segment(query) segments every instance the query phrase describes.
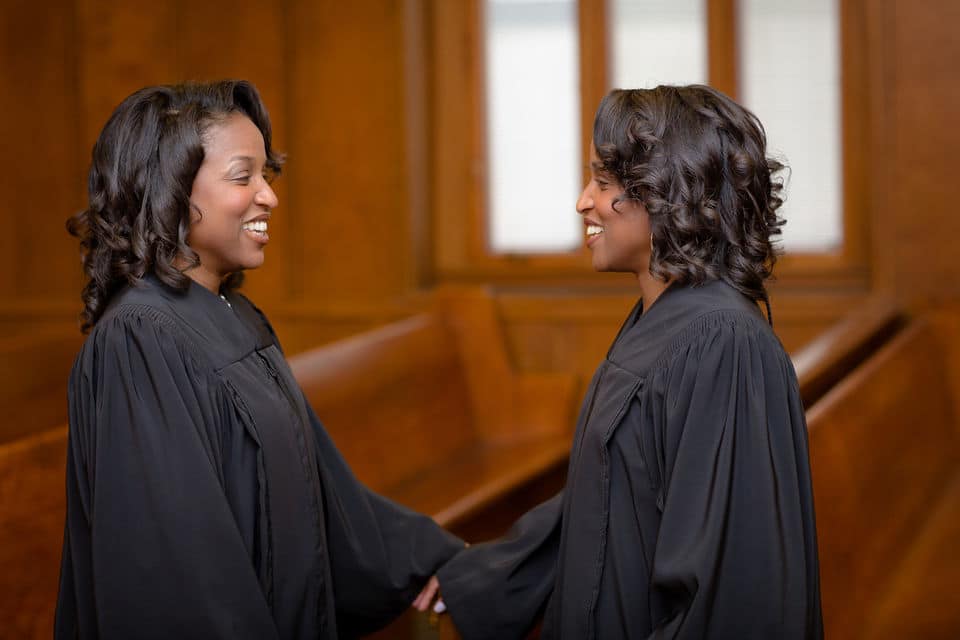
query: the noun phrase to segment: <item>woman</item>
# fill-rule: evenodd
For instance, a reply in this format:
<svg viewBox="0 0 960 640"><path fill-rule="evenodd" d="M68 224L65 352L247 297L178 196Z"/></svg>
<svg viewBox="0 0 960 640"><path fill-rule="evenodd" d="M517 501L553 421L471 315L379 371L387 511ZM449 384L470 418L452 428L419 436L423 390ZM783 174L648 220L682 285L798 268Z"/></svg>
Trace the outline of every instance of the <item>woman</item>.
<svg viewBox="0 0 960 640"><path fill-rule="evenodd" d="M804 417L793 367L757 304L769 305L764 284L776 259L772 240L780 231L781 184L776 175L783 166L767 157L764 129L753 115L712 88L696 86L612 92L602 101L595 119L589 181L576 205L585 222L594 269L635 273L642 294L589 385L574 440L565 491L522 517L504 539L467 549L439 571L440 588L454 622L465 639L523 637L544 610L543 638L814 638L822 636L815 529Z"/></svg>
<svg viewBox="0 0 960 640"><path fill-rule="evenodd" d="M69 392L70 424L67 483L68 507L56 625L57 638L350 638L380 627L410 604L429 576L463 544L425 518L368 491L355 479L294 381L270 325L260 311L236 291L244 270L262 265L271 213L278 203L269 181L280 171L281 158L272 150L270 122L256 89L248 83L231 81L208 84L149 87L133 94L117 107L95 144L89 179L89 208L67 223L71 233L80 236L88 282L84 289L83 329L91 331L71 373Z"/></svg>

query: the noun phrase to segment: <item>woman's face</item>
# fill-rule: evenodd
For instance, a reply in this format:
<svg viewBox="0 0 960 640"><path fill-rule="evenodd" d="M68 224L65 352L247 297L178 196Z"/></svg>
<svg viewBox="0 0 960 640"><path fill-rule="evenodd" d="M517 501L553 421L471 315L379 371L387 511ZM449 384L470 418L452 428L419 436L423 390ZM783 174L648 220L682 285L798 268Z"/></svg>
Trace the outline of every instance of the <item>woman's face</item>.
<svg viewBox="0 0 960 640"><path fill-rule="evenodd" d="M641 203L631 200L620 201L614 206L616 199L623 195L623 189L614 177L604 172L593 144L591 144L590 157L591 179L584 188L576 204L577 210L583 217L587 236L586 244L592 253L592 263L595 270L600 271L631 272L638 276L649 271L651 252L651 235L648 212Z"/></svg>
<svg viewBox="0 0 960 640"><path fill-rule="evenodd" d="M190 200L192 205L191 220L187 243L200 257L200 265L186 274L211 290L217 290L222 280L231 273L260 266L264 259L264 248L268 241L267 226L273 208L277 206L278 200L268 181L264 140L260 131L249 118L241 114L232 114L208 128L204 141L205 157L193 182Z"/></svg>

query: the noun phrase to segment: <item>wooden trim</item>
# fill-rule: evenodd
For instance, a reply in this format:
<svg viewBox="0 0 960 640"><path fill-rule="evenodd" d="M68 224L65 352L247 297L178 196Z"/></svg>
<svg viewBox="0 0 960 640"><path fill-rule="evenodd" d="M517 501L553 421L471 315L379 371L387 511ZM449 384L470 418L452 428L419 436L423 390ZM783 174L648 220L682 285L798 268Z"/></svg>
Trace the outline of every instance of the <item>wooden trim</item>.
<svg viewBox="0 0 960 640"><path fill-rule="evenodd" d="M710 85L736 100L738 96L738 78L739 56L737 20L737 0L706 0L707 18L707 30L708 80Z"/></svg>
<svg viewBox="0 0 960 640"><path fill-rule="evenodd" d="M403 49L405 149L408 196L407 200L410 219L410 239L412 263L408 288L417 289L430 284L432 280L432 235L430 231L430 158L431 144L429 123L431 119L430 76L427 64L429 57L429 17L423 0L405 0L403 6Z"/></svg>
<svg viewBox="0 0 960 640"><path fill-rule="evenodd" d="M889 134L898 128L896 100L890 95L897 85L895 58L898 54L895 36L897 20L895 4L887 2L866 2L862 0L848 0L862 7L861 14L865 22L862 63L863 82L868 86L864 96L871 108L864 119L868 124L866 135L863 166L870 172L865 189L869 189L867 199L868 207L864 214L865 218L875 221L873 225L864 225L864 234L867 238L869 251L865 257L872 265L872 287L893 297L897 295L896 261L890 259L889 248L897 242L894 222L899 216L892 209L896 191L894 180L894 162L885 159L899 157L895 136Z"/></svg>
<svg viewBox="0 0 960 640"><path fill-rule="evenodd" d="M489 181L487 135L486 38L485 40L486 14L483 0L467 0L472 7L471 15L473 23L471 44L474 52L473 77L475 88L472 114L475 113L475 125L472 129L472 141L473 174L472 194L467 209L469 234L467 238L469 259L473 262L491 257L488 218L488 214L490 210L488 185Z"/></svg>
<svg viewBox="0 0 960 640"><path fill-rule="evenodd" d="M479 22L476 16L476 0L466 0L462 2L437 2L432 5L432 32L433 44L431 58L434 82L433 89L433 147L432 222L437 277L443 279L446 273L463 269L470 264L468 252L469 223L476 218L469 210L477 206L475 189L477 181L471 170L480 163L475 148L476 136L474 132L480 117L477 108L480 102L475 94L479 82L476 41Z"/></svg>
<svg viewBox="0 0 960 640"><path fill-rule="evenodd" d="M581 104L581 153L584 167L583 182L589 181L589 148L592 141L593 120L597 106L610 87L610 59L608 31L610 26L607 0L580 0L578 16L579 32L579 61Z"/></svg>
<svg viewBox="0 0 960 640"><path fill-rule="evenodd" d="M305 22L302 3L296 0L286 0L283 4L283 26L284 34L282 54L286 63L283 66L284 84L288 93L284 102L284 115L288 124L288 130L293 131L302 118L308 117L303 108L304 101L298 98L301 92L297 84L299 69L305 57L302 51L304 37L297 27ZM307 261L306 250L296 231L303 228L303 203L296 185L307 182L306 176L301 174L300 163L291 162L283 169L290 187L286 189L286 202L282 204L284 210L282 218L287 233L291 239L298 239L287 243L285 260L291 265L305 265ZM306 296L307 284L305 270L301 268L293 268L288 271L284 289L284 299L297 299ZM293 135L287 139L287 149L295 150Z"/></svg>
<svg viewBox="0 0 960 640"><path fill-rule="evenodd" d="M839 7L841 114L841 156L843 201L843 253L850 267L866 269L869 250L868 214L870 201L869 196L869 135L870 125L869 80L867 72L867 38L864 0L839 0Z"/></svg>
<svg viewBox="0 0 960 640"><path fill-rule="evenodd" d="M907 319L901 310L887 298L877 298L855 310L792 356L804 407L808 409L852 371L857 366L866 360L906 325Z"/></svg>
<svg viewBox="0 0 960 640"><path fill-rule="evenodd" d="M283 35L281 52L284 62L282 66L282 82L285 93L283 104L283 116L287 124L284 131L294 131L301 110L296 99L294 66L297 56L297 41L294 28L296 18L294 0L283 0L279 7L281 14L280 22ZM285 230L291 240L298 237L297 230L303 228L302 208L297 201L295 189L284 187L286 201L283 205ZM280 297L284 299L296 299L305 295L306 283L303 269L286 267L284 282ZM287 265L304 265L306 259L303 243L299 241L288 241L285 248L288 253L284 260ZM284 166L284 174L296 176L299 172L297 161ZM290 148L292 135L287 134L284 139L285 148ZM292 184L297 180L287 178L287 183Z"/></svg>

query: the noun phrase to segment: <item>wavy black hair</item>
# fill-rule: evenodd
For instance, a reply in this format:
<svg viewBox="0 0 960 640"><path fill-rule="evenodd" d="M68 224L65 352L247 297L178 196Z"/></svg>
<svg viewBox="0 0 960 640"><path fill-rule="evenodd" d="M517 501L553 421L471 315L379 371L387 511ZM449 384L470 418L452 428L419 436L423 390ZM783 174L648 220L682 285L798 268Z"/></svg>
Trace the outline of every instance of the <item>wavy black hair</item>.
<svg viewBox="0 0 960 640"><path fill-rule="evenodd" d="M722 279L756 302L764 302L770 318L769 297L764 283L770 276L779 251L775 241L784 222L777 212L783 202L783 172L785 165L767 154L764 128L755 115L712 87L698 86L661 86L647 90L614 90L602 99L594 121L593 140L603 171L615 178L624 190L621 199L641 202L649 213L652 236L651 274L680 285L698 285L710 280Z"/></svg>
<svg viewBox="0 0 960 640"><path fill-rule="evenodd" d="M247 81L229 80L216 82L145 87L129 96L113 112L94 145L88 180L89 207L67 220L67 230L80 239L83 268L88 280L82 291L81 329L86 333L100 319L112 295L126 284L137 285L149 272L174 289L185 290L191 281L182 271L199 264L199 258L186 242L190 224L192 185L205 156L203 142L209 128L232 114L244 114L258 127L264 139L267 169L278 175L284 158L272 149L270 118L256 88ZM233 289L242 282L242 273L235 273L223 285Z"/></svg>

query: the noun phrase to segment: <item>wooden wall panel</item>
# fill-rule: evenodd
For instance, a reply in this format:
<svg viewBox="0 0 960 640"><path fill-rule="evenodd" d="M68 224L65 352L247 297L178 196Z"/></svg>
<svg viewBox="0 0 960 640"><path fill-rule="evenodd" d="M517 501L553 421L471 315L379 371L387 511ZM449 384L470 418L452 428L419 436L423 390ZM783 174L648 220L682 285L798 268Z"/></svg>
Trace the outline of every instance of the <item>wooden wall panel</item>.
<svg viewBox="0 0 960 640"><path fill-rule="evenodd" d="M270 313L307 300L377 300L407 293L429 272L429 229L425 226L428 192L424 171L428 120L415 109L425 104L425 4L417 0L340 3L293 0L277 5L238 5L220 0L199 4L180 1L159 4L149 10L121 0L61 0L56 10L30 2L7 3L2 11L3 59L0 88L24 99L4 102L3 134L18 150L18 159L2 178L7 192L22 194L28 204L3 208L4 233L0 242L0 325L14 332L49 317L71 321L79 309L78 292L82 282L76 242L63 231L64 219L85 205L85 180L92 144L116 104L143 85L234 77L248 78L258 86L273 117L276 148L288 152L290 161L276 187L281 204L273 221L265 268L248 274L247 292Z"/></svg>
<svg viewBox="0 0 960 640"><path fill-rule="evenodd" d="M960 79L956 62L960 57L960 40L955 31L960 19L960 4L951 0L933 0L923 3L900 2L876 3L886 52L882 78L885 82L883 133L890 138L884 156L876 159L881 164L888 164L889 169L880 176L879 223L885 227L878 236L873 257L886 282L882 284L908 303L922 304L937 300L951 300L960 297L960 261L955 246L960 233L960 217L957 213L956 194L957 149L960 145L960 128L956 125L960 110Z"/></svg>
<svg viewBox="0 0 960 640"><path fill-rule="evenodd" d="M298 272L293 293L297 298L320 299L332 296L352 298L387 296L402 293L409 283L413 262L410 247L406 159L403 45L404 9L402 1L363 0L346 3L293 1L289 35L294 41L291 57L291 126L297 133L289 138L291 184L289 190L299 235Z"/></svg>
<svg viewBox="0 0 960 640"><path fill-rule="evenodd" d="M140 5L113 0L77 0L77 36L72 49L77 52L78 76L77 87L83 118L74 124L80 128L84 150L83 169L85 174L90 158L89 153L101 129L118 103L134 91L147 85L172 82L178 77L178 49L176 37L178 25L178 3L158 3L147 11Z"/></svg>
<svg viewBox="0 0 960 640"><path fill-rule="evenodd" d="M15 298L37 300L74 295L80 284L78 260L70 254L71 242L64 229L65 219L82 206L82 173L77 165L79 139L74 123L79 112L76 91L73 5L65 0L49 3L16 0L5 4L0 16L0 86L4 98L0 107L0 137L5 142L5 168L0 174L0 188L6 196L0 212L0 291L6 299Z"/></svg>

